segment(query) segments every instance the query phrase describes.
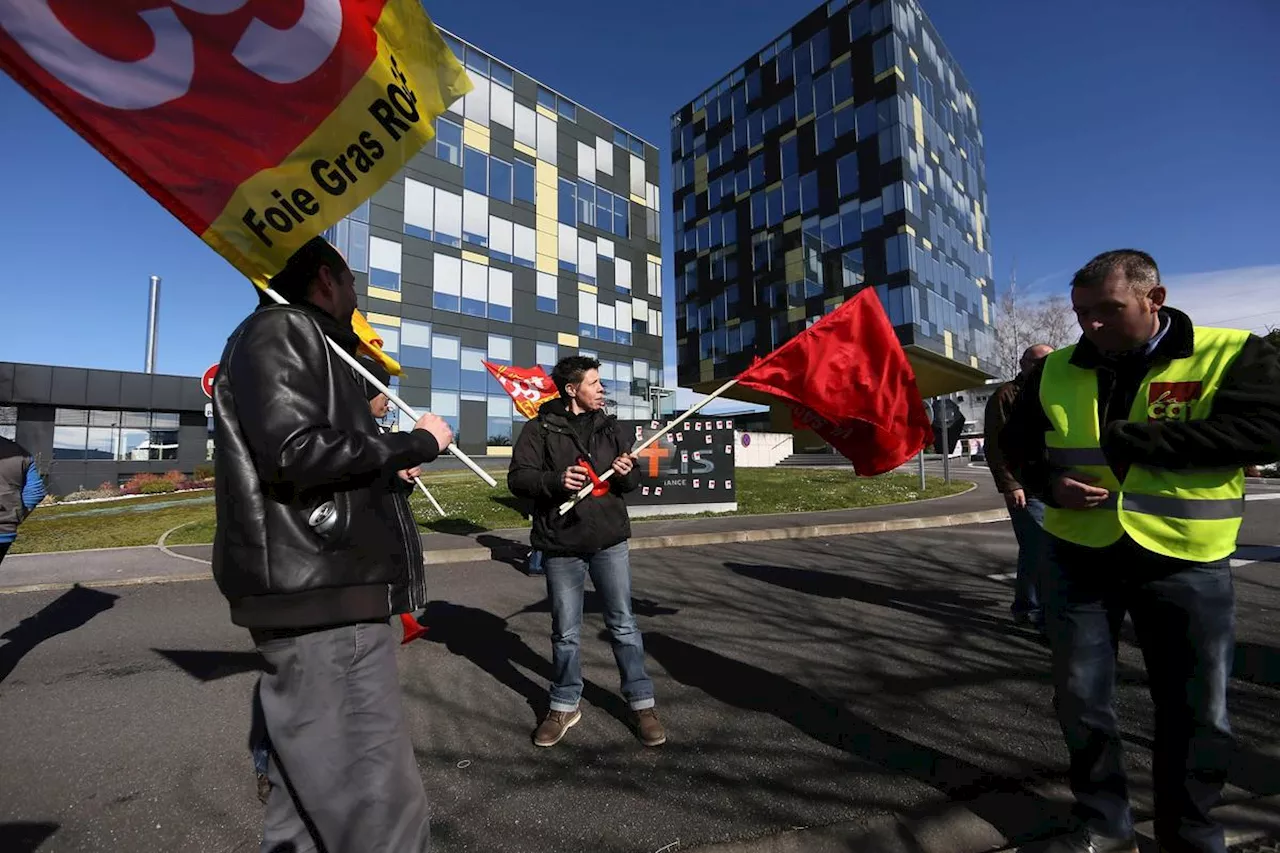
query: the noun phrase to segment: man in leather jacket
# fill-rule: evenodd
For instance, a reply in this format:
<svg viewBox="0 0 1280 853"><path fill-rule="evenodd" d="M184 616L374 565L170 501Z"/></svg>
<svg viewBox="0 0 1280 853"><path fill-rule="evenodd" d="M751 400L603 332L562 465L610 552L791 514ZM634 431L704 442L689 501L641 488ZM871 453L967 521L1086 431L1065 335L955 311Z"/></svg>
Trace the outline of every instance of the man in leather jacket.
<svg viewBox="0 0 1280 853"><path fill-rule="evenodd" d="M582 622L584 586L588 573L599 596L622 683L622 694L632 709L634 729L644 746L660 746L667 738L656 712L653 685L645 670L643 642L631 606L628 540L631 534L628 510L621 495L638 487L639 473L630 454L632 443L613 416L603 412L607 395L599 377L599 361L582 356L562 358L551 374L561 396L541 406L537 417L523 428L514 448L507 483L513 495L534 501L531 546L542 553L552 617L553 682L550 693L550 711L532 735L536 746L553 747L581 717L578 706L583 688L579 644ZM612 467L612 477L562 517L558 506L590 481Z"/></svg>
<svg viewBox="0 0 1280 853"><path fill-rule="evenodd" d="M248 628L267 665L257 688L272 750L269 771L272 787L266 810L263 849L350 851L427 851L429 810L401 709L390 616L425 603L425 582L420 539L403 491L394 486L395 474L433 460L452 442L452 431L442 419L427 413L409 431L380 435L369 409L363 381L329 347L326 336L351 354L359 344L349 322L356 305L353 276L341 256L321 237L304 244L271 283L292 305L263 304L233 332L224 351L213 390L217 468L213 575L230 606L232 622Z"/></svg>

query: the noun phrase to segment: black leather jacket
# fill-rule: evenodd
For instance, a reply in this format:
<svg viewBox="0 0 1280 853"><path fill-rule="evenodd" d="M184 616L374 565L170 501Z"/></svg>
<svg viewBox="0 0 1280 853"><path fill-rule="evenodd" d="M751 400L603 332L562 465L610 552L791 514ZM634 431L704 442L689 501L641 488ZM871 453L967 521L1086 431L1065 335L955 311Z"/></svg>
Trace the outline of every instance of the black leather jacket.
<svg viewBox="0 0 1280 853"><path fill-rule="evenodd" d="M425 579L420 536L395 472L432 460L440 453L435 437L421 430L380 435L357 374L326 345L325 333L353 353L359 341L350 329L315 307L304 305L260 307L228 339L214 384L217 525L213 553L213 574L230 604L232 622L252 629L295 630L382 619L426 604ZM314 510L329 500L336 505L336 525L324 536L308 524Z"/></svg>
<svg viewBox="0 0 1280 853"><path fill-rule="evenodd" d="M615 459L631 450L632 442L614 416L599 412L580 415L586 421L575 426L562 399L555 399L543 405L535 419L524 426L514 448L508 474L508 488L515 496L533 501L532 547L549 555L589 555L627 540L631 535L629 515L623 495L639 486L640 474L638 466L625 476L614 476L609 480L610 490L600 497L587 497L564 516L559 515L559 505L570 496L561 481L565 469L585 458L599 475L611 467Z"/></svg>

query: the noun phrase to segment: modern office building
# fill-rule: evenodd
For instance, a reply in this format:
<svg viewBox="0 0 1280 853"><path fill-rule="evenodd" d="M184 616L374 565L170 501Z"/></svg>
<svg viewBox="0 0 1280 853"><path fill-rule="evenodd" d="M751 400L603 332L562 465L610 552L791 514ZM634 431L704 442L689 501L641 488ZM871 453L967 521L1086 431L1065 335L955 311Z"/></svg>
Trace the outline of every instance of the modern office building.
<svg viewBox="0 0 1280 853"><path fill-rule="evenodd" d="M875 286L913 364L925 397L981 385L995 369L992 359L992 277L982 136L976 97L915 0L833 0L816 9L672 115L671 141L678 383L706 393L829 312L862 287Z"/></svg>
<svg viewBox="0 0 1280 853"><path fill-rule="evenodd" d="M405 369L395 389L411 407L440 414L453 425L465 452L507 454L521 418L481 362L550 367L561 357L582 352L599 358L614 410L622 418L649 417L648 385L658 385L662 363L662 307L658 152L654 146L453 35L444 37L464 65L476 88L436 122L436 138L368 202L328 233L356 273L360 307Z"/></svg>
<svg viewBox="0 0 1280 853"><path fill-rule="evenodd" d="M201 389L201 378L4 362L0 362L0 435L17 441L35 458L51 493L61 495L107 483L119 486L138 473L163 474L172 470L192 474L197 466L211 459L212 446L205 409L209 401Z"/></svg>

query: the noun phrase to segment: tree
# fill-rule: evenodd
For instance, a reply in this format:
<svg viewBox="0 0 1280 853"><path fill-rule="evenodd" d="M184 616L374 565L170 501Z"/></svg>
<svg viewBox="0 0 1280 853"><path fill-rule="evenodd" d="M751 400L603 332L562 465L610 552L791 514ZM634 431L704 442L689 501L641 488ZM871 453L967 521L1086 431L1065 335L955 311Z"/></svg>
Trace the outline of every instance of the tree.
<svg viewBox="0 0 1280 853"><path fill-rule="evenodd" d="M1064 297L1057 295L1037 300L1029 299L1012 284L997 301L997 315L994 319L996 359L1001 378L1007 379L1016 376L1020 369L1019 362L1024 351L1032 345L1046 344L1056 349L1074 342L1079 337L1079 330L1069 305Z"/></svg>
<svg viewBox="0 0 1280 853"><path fill-rule="evenodd" d="M1269 343L1280 348L1280 327L1276 328L1272 328L1264 337Z"/></svg>

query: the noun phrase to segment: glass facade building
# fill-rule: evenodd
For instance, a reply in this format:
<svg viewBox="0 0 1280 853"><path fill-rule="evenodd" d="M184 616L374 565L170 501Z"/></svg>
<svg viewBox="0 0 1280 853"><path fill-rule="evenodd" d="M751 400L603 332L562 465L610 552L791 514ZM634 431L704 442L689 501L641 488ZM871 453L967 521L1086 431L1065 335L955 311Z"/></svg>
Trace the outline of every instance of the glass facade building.
<svg viewBox="0 0 1280 853"><path fill-rule="evenodd" d="M551 368L560 357L581 353L599 358L612 409L622 418L648 418L647 385L658 384L662 363L662 291L657 148L451 34L442 32L476 87L436 121L436 137L369 201L326 234L355 271L361 307L405 372L395 382L397 393L414 408L439 414L452 424L462 449L475 453L506 453L522 420L482 362Z"/></svg>
<svg viewBox="0 0 1280 853"><path fill-rule="evenodd" d="M671 116L677 359L680 385L705 392L747 367L752 359L779 346L863 287L874 286L912 361L926 397L980 384L993 372L992 277L982 136L976 97L915 0L833 0L813 12Z"/></svg>

